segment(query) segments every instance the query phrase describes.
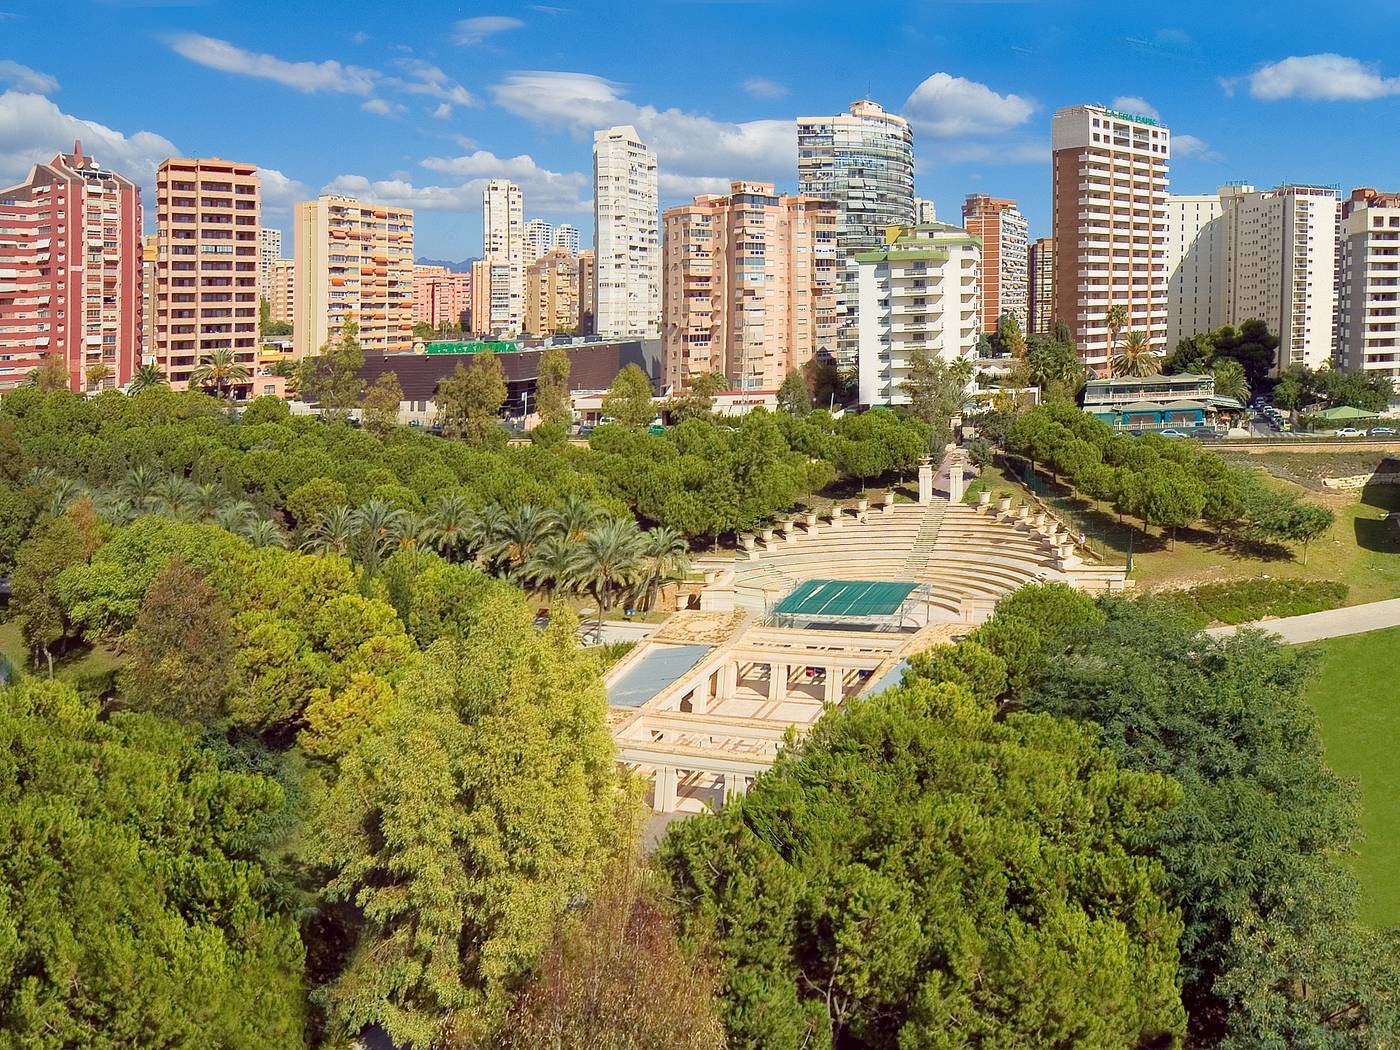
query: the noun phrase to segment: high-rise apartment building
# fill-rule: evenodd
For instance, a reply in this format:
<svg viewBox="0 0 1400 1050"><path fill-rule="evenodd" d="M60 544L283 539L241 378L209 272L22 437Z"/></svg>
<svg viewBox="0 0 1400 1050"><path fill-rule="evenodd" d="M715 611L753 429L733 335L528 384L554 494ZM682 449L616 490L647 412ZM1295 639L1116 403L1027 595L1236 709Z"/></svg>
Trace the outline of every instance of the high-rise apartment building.
<svg viewBox="0 0 1400 1050"><path fill-rule="evenodd" d="M493 179L488 182L483 192L484 224L484 257L506 268L506 285L503 295L491 294L492 314L488 330L503 335L519 334L523 322L524 274L527 263L526 232L523 210L523 195L519 186L507 180Z"/></svg>
<svg viewBox="0 0 1400 1050"><path fill-rule="evenodd" d="M524 265L528 267L549 252L553 246L554 233L552 225L546 221L538 218L526 220L524 228Z"/></svg>
<svg viewBox="0 0 1400 1050"><path fill-rule="evenodd" d="M580 236L578 227L566 223L554 226L551 248L563 247L570 255L577 256L580 250Z"/></svg>
<svg viewBox="0 0 1400 1050"><path fill-rule="evenodd" d="M891 232L891 240L878 249L858 254L859 334L858 377L860 405L906 405L910 400L902 385L909 379L915 354L921 350L946 361L974 358L981 328L977 277L981 255L978 240L959 227L934 224Z"/></svg>
<svg viewBox="0 0 1400 1050"><path fill-rule="evenodd" d="M293 260L279 259L271 265L269 279L269 315L271 320L291 324L295 329L295 264Z"/></svg>
<svg viewBox="0 0 1400 1050"><path fill-rule="evenodd" d="M143 240L141 274L141 363L154 363L156 263L158 256L158 237L154 234L147 234Z"/></svg>
<svg viewBox="0 0 1400 1050"><path fill-rule="evenodd" d="M855 363L858 344L857 317L858 300L854 254L880 247L889 226L909 226L915 222L913 140L909 122L869 100L854 101L847 114L797 118L799 194L834 201L838 204L837 245L845 257L841 284L838 290L838 328L835 355L839 363L849 366Z"/></svg>
<svg viewBox="0 0 1400 1050"><path fill-rule="evenodd" d="M469 278L470 302L468 318L468 331L475 335L490 334L491 322L491 286L493 265L491 259L474 260L471 264Z"/></svg>
<svg viewBox="0 0 1400 1050"><path fill-rule="evenodd" d="M1300 364L1315 368L1330 360L1334 341L1336 242L1336 227L1339 205L1335 188L1321 186L1287 185L1259 192L1245 186L1228 186L1221 189L1223 219L1226 225L1225 321L1237 327L1249 319L1262 319L1280 340L1277 370Z"/></svg>
<svg viewBox="0 0 1400 1050"><path fill-rule="evenodd" d="M926 198L915 198L914 203L915 225L930 225L938 222L937 218L935 202Z"/></svg>
<svg viewBox="0 0 1400 1050"><path fill-rule="evenodd" d="M315 355L325 343L340 338L344 321L351 316L359 327L357 338L365 351L405 351L411 349L413 318L414 215L413 210L373 204L342 195L324 194L318 200L298 203L295 218L295 353L298 358Z"/></svg>
<svg viewBox="0 0 1400 1050"><path fill-rule="evenodd" d="M270 298L270 275L272 264L282 258L282 230L264 226L259 229L259 294L264 298Z"/></svg>
<svg viewBox="0 0 1400 1050"><path fill-rule="evenodd" d="M1014 200L992 197L985 194L972 194L967 197L963 206L964 229L980 240L982 253L979 274L979 293L982 331L995 332L1002 314L1012 314L1023 333L1028 332L1029 320L1028 268L1028 222L1019 211Z"/></svg>
<svg viewBox="0 0 1400 1050"><path fill-rule="evenodd" d="M1054 319L1054 246L1052 238L1037 238L1028 248L1028 279L1030 291L1029 318L1029 331L1036 334L1047 334L1051 332Z"/></svg>
<svg viewBox="0 0 1400 1050"><path fill-rule="evenodd" d="M1111 335L1105 319L1110 307L1123 307L1127 320L1118 337L1138 330L1158 353L1166 349L1167 315L1167 274L1165 269L1166 205L1170 150L1169 129L1152 119L1089 104L1057 110L1052 121L1052 188L1055 317L1067 322L1085 362L1106 375L1111 371Z"/></svg>
<svg viewBox="0 0 1400 1050"><path fill-rule="evenodd" d="M835 333L835 287L837 279L836 204L828 200L778 195L772 182L733 182L729 196L699 195L692 204L666 210L663 216L663 378L666 384L684 387L694 378L713 371L724 375L734 390L776 390L788 373L804 366L818 350L832 350Z"/></svg>
<svg viewBox="0 0 1400 1050"><path fill-rule="evenodd" d="M1386 375L1400 382L1400 193L1382 193L1370 188L1358 188L1342 203L1341 275L1338 305L1338 346L1340 363L1349 370Z"/></svg>
<svg viewBox="0 0 1400 1050"><path fill-rule="evenodd" d="M1228 245L1227 226L1223 219L1223 199L1227 191L1223 189L1215 194L1193 195L1169 195L1166 199L1166 234L1164 258L1168 281L1168 311L1166 345L1168 352L1175 349L1180 340L1217 329L1228 320L1226 290ZM1252 187L1240 185L1239 189L1251 193Z"/></svg>
<svg viewBox="0 0 1400 1050"><path fill-rule="evenodd" d="M436 331L465 324L470 307L471 277L469 273L452 272L442 265L414 265L413 270L413 324L426 323Z"/></svg>
<svg viewBox="0 0 1400 1050"><path fill-rule="evenodd" d="M529 266L526 275L525 331L533 335L544 336L560 333L576 333L579 322L579 261L577 256L570 255L566 247L560 246L551 249Z"/></svg>
<svg viewBox="0 0 1400 1050"><path fill-rule="evenodd" d="M154 357L174 389L187 387L191 373L216 351L225 350L251 374L256 368L258 344L260 241L259 177L255 165L214 158L172 158L163 162L156 171L156 221L157 244Z"/></svg>
<svg viewBox="0 0 1400 1050"><path fill-rule="evenodd" d="M34 166L23 183L0 190L0 391L14 388L45 360L61 360L74 390L87 389L89 373L107 372L99 386L108 389L128 382L139 361L141 349L142 269L142 208L137 184L101 166L75 142L73 152Z"/></svg>
<svg viewBox="0 0 1400 1050"><path fill-rule="evenodd" d="M660 323L661 249L659 223L656 155L640 140L634 127L622 125L594 133L595 284L594 325L597 334L609 337L657 337Z"/></svg>
<svg viewBox="0 0 1400 1050"><path fill-rule="evenodd" d="M590 250L583 250L578 253L578 306L579 310L577 332L581 335L595 335L594 307L596 298L596 265L594 253Z"/></svg>

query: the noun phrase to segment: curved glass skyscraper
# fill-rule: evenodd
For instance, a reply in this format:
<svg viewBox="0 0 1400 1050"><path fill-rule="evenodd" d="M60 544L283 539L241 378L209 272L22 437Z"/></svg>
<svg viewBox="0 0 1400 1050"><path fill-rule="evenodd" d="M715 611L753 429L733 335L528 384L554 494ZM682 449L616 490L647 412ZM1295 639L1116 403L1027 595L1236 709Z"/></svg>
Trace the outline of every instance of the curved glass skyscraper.
<svg viewBox="0 0 1400 1050"><path fill-rule="evenodd" d="M830 352L841 367L855 367L857 342L856 252L873 250L883 244L888 226L911 226L915 221L912 130L906 120L870 100L854 101L848 113L831 116L797 118L799 194L836 201L838 208L836 237L838 249L845 257L845 274L838 291L838 318L836 346L819 348Z"/></svg>

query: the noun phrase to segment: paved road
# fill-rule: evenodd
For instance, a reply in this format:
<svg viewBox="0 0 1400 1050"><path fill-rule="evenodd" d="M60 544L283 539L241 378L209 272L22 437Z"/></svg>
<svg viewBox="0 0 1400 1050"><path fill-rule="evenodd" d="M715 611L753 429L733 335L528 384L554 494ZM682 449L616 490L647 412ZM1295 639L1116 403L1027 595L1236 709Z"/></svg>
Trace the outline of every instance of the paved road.
<svg viewBox="0 0 1400 1050"><path fill-rule="evenodd" d="M649 636L659 628L661 624L604 620L603 625L601 642L607 644L618 642L637 642ZM580 625L580 635L585 645L599 644L596 628L596 620L585 616Z"/></svg>
<svg viewBox="0 0 1400 1050"><path fill-rule="evenodd" d="M1361 633L1400 625L1400 598L1368 604L1285 618L1255 622L1243 626L1254 627L1279 635L1286 643L1296 644L1334 637ZM1218 637L1231 635L1238 628L1231 626L1207 629L1208 634Z"/></svg>

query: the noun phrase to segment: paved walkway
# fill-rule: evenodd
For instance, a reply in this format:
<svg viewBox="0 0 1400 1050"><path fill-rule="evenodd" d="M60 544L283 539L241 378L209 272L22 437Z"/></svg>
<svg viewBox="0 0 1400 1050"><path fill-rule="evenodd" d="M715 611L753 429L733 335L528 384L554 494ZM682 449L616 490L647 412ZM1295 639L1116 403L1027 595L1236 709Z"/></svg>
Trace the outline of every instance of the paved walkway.
<svg viewBox="0 0 1400 1050"><path fill-rule="evenodd" d="M1261 621L1244 625L1279 635L1286 643L1294 644L1400 626L1400 598L1373 603L1278 619ZM1216 637L1228 636L1238 630L1233 625L1208 629L1206 633Z"/></svg>

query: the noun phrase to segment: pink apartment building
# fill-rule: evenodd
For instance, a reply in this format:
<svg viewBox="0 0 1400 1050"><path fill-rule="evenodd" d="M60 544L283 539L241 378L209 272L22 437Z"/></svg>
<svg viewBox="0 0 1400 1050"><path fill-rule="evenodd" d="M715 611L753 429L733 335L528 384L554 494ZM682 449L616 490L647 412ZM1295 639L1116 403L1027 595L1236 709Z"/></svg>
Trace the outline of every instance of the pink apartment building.
<svg viewBox="0 0 1400 1050"><path fill-rule="evenodd" d="M413 270L413 324L427 323L436 331L447 327L465 324L464 318L471 310L471 274L451 271L441 265L414 265Z"/></svg>
<svg viewBox="0 0 1400 1050"><path fill-rule="evenodd" d="M128 382L140 362L142 329L142 211L139 187L130 180L102 167L75 142L73 152L34 167L24 183L0 190L0 391L15 388L47 357L63 360L72 390L86 390L89 376L97 377L93 387L112 388Z"/></svg>
<svg viewBox="0 0 1400 1050"><path fill-rule="evenodd" d="M772 182L734 182L728 196L705 195L663 213L663 254L662 330L664 383L684 388L693 377L711 372L723 373L733 390L772 390L819 352L835 353L838 264L836 244L837 203L809 197L778 195Z"/></svg>

